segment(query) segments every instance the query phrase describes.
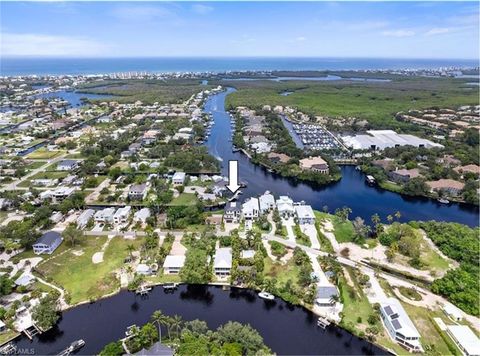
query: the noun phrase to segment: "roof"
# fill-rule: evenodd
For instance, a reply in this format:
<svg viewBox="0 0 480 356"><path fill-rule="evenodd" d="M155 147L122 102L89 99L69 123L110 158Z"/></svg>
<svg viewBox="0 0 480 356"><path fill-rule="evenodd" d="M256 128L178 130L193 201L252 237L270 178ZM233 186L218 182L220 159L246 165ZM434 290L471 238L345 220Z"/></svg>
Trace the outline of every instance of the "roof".
<svg viewBox="0 0 480 356"><path fill-rule="evenodd" d="M60 233L54 231L51 231L44 233L36 242L34 245L39 244L43 244L48 246L52 246L53 244L59 240L63 240L63 239Z"/></svg>
<svg viewBox="0 0 480 356"><path fill-rule="evenodd" d="M273 195L269 193L265 193L259 197L259 201L260 209L263 210L269 209L270 207L275 205L275 200Z"/></svg>
<svg viewBox="0 0 480 356"><path fill-rule="evenodd" d="M139 351L136 355L156 355L169 356L174 354L173 350L168 346L164 345L159 342L153 344L149 349L145 349L145 348Z"/></svg>
<svg viewBox="0 0 480 356"><path fill-rule="evenodd" d="M228 202L225 207L225 211L239 211L241 210L239 204L236 202Z"/></svg>
<svg viewBox="0 0 480 356"><path fill-rule="evenodd" d="M182 182L185 178L185 174L186 176L185 172L175 172L175 173L172 178L172 180L182 180Z"/></svg>
<svg viewBox="0 0 480 356"><path fill-rule="evenodd" d="M310 205L299 205L294 207L296 213L299 219L315 219L315 216L313 210Z"/></svg>
<svg viewBox="0 0 480 356"><path fill-rule="evenodd" d="M232 266L232 257L231 248L220 248L216 250L214 257L214 268L231 268Z"/></svg>
<svg viewBox="0 0 480 356"><path fill-rule="evenodd" d="M447 327L449 332L451 333L456 340L467 353L469 355L480 355L480 340L468 326L464 325L448 325Z"/></svg>
<svg viewBox="0 0 480 356"><path fill-rule="evenodd" d="M327 167L325 168L328 168L328 164L327 163L322 157L318 156L314 157L310 157L302 159L299 161L302 168L311 168L317 166L321 166L323 165Z"/></svg>
<svg viewBox="0 0 480 356"><path fill-rule="evenodd" d="M130 187L129 192L132 193L132 192L137 193L144 193L145 190L147 186L144 182L144 184L135 184Z"/></svg>
<svg viewBox="0 0 480 356"><path fill-rule="evenodd" d="M62 160L58 163L57 167L60 166L68 166L70 167L75 165L79 162L75 160L71 160L67 159L66 160Z"/></svg>
<svg viewBox="0 0 480 356"><path fill-rule="evenodd" d="M18 279L16 279L14 283L18 286L26 286L30 284L34 279L35 281L35 277L29 273L24 272Z"/></svg>
<svg viewBox="0 0 480 356"><path fill-rule="evenodd" d="M337 296L338 295L338 291L336 287L332 285L330 286L319 286L317 289L316 299L329 299L333 296Z"/></svg>
<svg viewBox="0 0 480 356"><path fill-rule="evenodd" d="M138 264L136 268L136 272L150 272L151 270L149 266L145 264Z"/></svg>
<svg viewBox="0 0 480 356"><path fill-rule="evenodd" d="M255 251L253 250L245 250L241 252L241 258L246 259L253 258L255 255Z"/></svg>
<svg viewBox="0 0 480 356"><path fill-rule="evenodd" d="M395 329L395 332L399 332L406 337L415 337L419 339L420 335L415 326L404 309L400 302L395 298L388 298L385 303L381 303L381 308L383 309L383 313L389 318L391 323Z"/></svg>
<svg viewBox="0 0 480 356"><path fill-rule="evenodd" d="M441 180L433 181L429 181L425 183L432 189L446 189L451 188L460 190L464 188L464 183L451 179L439 179Z"/></svg>
<svg viewBox="0 0 480 356"><path fill-rule="evenodd" d="M185 256L183 255L168 255L165 259L164 263L163 264L163 268L180 268L184 266L185 260Z"/></svg>
<svg viewBox="0 0 480 356"><path fill-rule="evenodd" d="M407 177L411 178L415 178L421 176L418 169L416 168L412 169L401 169L391 172L398 175Z"/></svg>

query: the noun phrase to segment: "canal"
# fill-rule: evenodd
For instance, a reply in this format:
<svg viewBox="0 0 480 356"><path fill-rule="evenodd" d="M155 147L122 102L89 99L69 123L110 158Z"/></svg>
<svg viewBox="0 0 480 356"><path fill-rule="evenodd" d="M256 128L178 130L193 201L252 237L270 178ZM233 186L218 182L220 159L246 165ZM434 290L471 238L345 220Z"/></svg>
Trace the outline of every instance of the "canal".
<svg viewBox="0 0 480 356"><path fill-rule="evenodd" d="M225 97L235 90L230 88L227 91L211 96L205 104L205 111L212 113L215 124L206 143L211 154L221 160L222 166L222 174L228 176L228 160L238 160L240 180L249 183L243 194L244 198L261 194L267 190L276 195L288 195L295 201L305 201L315 209L320 210L326 205L331 212L346 205L352 209L351 218L359 216L369 223L373 214L378 213L385 222L388 215L399 211L401 215L401 221L422 220L433 220L457 222L471 226L478 226L479 220L479 208L466 204L452 203L448 205L439 203L435 200L421 197L410 197L387 191L377 187L370 187L364 181L364 175L352 166L342 166L342 179L338 182L325 186L320 186L282 177L274 173L268 172L265 168L252 164L248 158L241 152L232 152L231 132L232 128L229 114L225 110Z"/></svg>
<svg viewBox="0 0 480 356"><path fill-rule="evenodd" d="M116 295L92 304L86 304L65 312L56 327L30 341L24 336L17 343L18 350L32 350L37 354L56 354L75 340L82 338L87 344L80 350L80 354L96 354L107 344L123 337L127 327L133 324L142 325L148 322L154 311L159 309L165 314L171 316L178 314L186 321L196 319L204 320L212 330L231 320L249 324L261 334L266 345L279 355L312 355L326 354L335 355L386 354L383 350L339 328L332 326L324 330L316 326L316 316L302 307L297 307L278 299L271 303L259 298L254 291L233 288L229 291L224 291L221 287L200 285L182 285L173 293L165 293L162 287L155 287L147 297L140 297L131 292L123 291Z"/></svg>

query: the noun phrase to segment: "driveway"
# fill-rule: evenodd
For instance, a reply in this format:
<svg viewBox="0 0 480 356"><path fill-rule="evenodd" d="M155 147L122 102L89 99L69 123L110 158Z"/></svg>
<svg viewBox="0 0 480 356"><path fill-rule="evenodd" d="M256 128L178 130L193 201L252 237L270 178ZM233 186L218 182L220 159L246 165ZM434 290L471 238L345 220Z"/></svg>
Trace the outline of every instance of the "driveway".
<svg viewBox="0 0 480 356"><path fill-rule="evenodd" d="M300 227L301 231L309 237L311 243L311 247L314 249L320 249L320 244L318 240L318 233L316 228L314 224L301 224Z"/></svg>

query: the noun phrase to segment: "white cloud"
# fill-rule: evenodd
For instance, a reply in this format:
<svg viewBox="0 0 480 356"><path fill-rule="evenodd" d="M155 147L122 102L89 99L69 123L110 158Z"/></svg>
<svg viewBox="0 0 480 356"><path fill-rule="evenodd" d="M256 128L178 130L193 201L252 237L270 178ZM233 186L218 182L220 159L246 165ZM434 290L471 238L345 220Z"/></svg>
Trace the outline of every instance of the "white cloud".
<svg viewBox="0 0 480 356"><path fill-rule="evenodd" d="M392 37L399 37L397 38L406 37L410 37L415 35L415 32L411 30L405 30L399 29L401 30L396 30L384 31L381 33L385 36Z"/></svg>
<svg viewBox="0 0 480 356"><path fill-rule="evenodd" d="M427 36L438 35L447 33L451 32L451 29L449 28L433 28L431 29L425 33Z"/></svg>
<svg viewBox="0 0 480 356"><path fill-rule="evenodd" d="M2 39L0 45L0 51L3 55L36 56L95 56L105 54L108 47L97 41L82 37L75 37L39 34L34 34L2 33Z"/></svg>
<svg viewBox="0 0 480 356"><path fill-rule="evenodd" d="M302 42L307 40L307 38L302 36L300 36L294 39L298 42Z"/></svg>
<svg viewBox="0 0 480 356"><path fill-rule="evenodd" d="M133 5L131 6L123 6L117 7L110 13L115 17L121 20L143 22L148 22L153 20L157 18L165 18L169 17L173 15L171 11L163 7L153 6L139 6Z"/></svg>
<svg viewBox="0 0 480 356"><path fill-rule="evenodd" d="M213 7L201 4L196 4L192 5L192 10L196 13L203 15L211 12L212 10L213 12Z"/></svg>

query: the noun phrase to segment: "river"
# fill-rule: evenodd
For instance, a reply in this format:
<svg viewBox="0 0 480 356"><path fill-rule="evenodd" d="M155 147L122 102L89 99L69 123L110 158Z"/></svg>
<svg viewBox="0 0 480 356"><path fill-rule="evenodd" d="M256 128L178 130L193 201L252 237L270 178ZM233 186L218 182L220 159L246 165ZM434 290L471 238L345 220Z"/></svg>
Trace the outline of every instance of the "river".
<svg viewBox="0 0 480 356"><path fill-rule="evenodd" d="M155 287L148 297L139 297L131 292L124 291L116 295L92 304L86 304L65 312L56 327L30 341L24 336L16 343L19 350L34 350L35 354L55 354L68 346L72 341L82 338L87 344L80 350L81 354L96 354L108 343L122 338L127 327L133 324L141 325L147 323L154 311L160 309L164 314L172 316L177 313L185 320L201 319L207 322L209 327L213 329L231 320L249 324L263 335L265 344L275 352L282 355L305 354L336 354L340 355L361 354L386 354L383 350L339 328L332 326L325 330L316 326L316 317L310 312L302 307L293 306L277 298L275 302L267 302L259 298L254 291L231 288L231 291L224 291L221 287L197 285L182 285L173 293L165 293L161 287Z"/></svg>
<svg viewBox="0 0 480 356"><path fill-rule="evenodd" d="M228 175L228 160L238 160L240 180L249 183L244 192L244 198L261 194L268 190L275 195L288 195L295 201L305 201L315 209L320 210L326 205L332 213L335 209L347 206L352 209L351 217L359 216L369 223L373 214L378 213L385 222L388 215L399 211L401 215L401 221L422 220L433 220L457 222L471 226L478 226L479 220L479 208L466 204L453 203L446 205L429 198L404 196L376 187L369 187L364 180L364 175L352 166L341 166L342 178L339 182L324 186L319 186L281 177L277 174L268 172L265 168L252 164L248 158L241 152L232 152L230 115L225 111L225 97L235 90L230 87L227 91L211 96L205 104L205 111L212 113L215 124L206 143L211 154L222 161L222 175Z"/></svg>

